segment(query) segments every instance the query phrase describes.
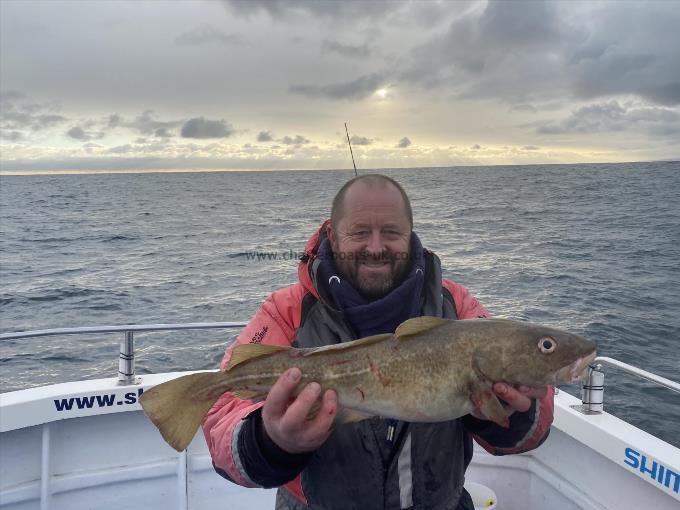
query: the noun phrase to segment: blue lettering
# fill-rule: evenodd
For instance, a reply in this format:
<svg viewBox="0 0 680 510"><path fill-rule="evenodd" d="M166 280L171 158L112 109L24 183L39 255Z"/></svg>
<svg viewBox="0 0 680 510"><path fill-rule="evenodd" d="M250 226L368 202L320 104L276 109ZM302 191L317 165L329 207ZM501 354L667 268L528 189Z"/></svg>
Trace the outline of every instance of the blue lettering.
<svg viewBox="0 0 680 510"><path fill-rule="evenodd" d="M135 393L134 392L130 392L125 394L125 403L128 404L133 404L136 402L137 398Z"/></svg>
<svg viewBox="0 0 680 510"><path fill-rule="evenodd" d="M626 448L625 453L627 460L624 460L624 463L635 469L637 469L639 465L639 459L640 453L636 451L631 448Z"/></svg>
<svg viewBox="0 0 680 510"><path fill-rule="evenodd" d="M54 400L55 408L56 406L57 411L62 411L66 410L67 411L71 410L73 403L73 398L68 399Z"/></svg>
<svg viewBox="0 0 680 510"><path fill-rule="evenodd" d="M658 466L656 461L652 461L652 466L651 470L646 466L646 462L648 461L647 457L643 455L641 459L640 470L641 474L649 473L652 479L656 479L657 473L657 468Z"/></svg>
<svg viewBox="0 0 680 510"><path fill-rule="evenodd" d="M88 408L92 408L94 404L95 398L94 396L90 396L88 397L76 397L75 399L78 409Z"/></svg>
<svg viewBox="0 0 680 510"><path fill-rule="evenodd" d="M664 469L665 469L664 465L660 464L659 467L659 472L657 477L657 481L660 483L662 483L663 479Z"/></svg>
<svg viewBox="0 0 680 510"><path fill-rule="evenodd" d="M107 395L95 396L99 407L104 407L113 406L115 402L115 394L111 394Z"/></svg>
<svg viewBox="0 0 680 510"><path fill-rule="evenodd" d="M670 488L671 484L671 477L674 477L675 481L674 483L673 490L677 494L680 490L680 476L669 468L666 468L666 474L664 484L666 487Z"/></svg>

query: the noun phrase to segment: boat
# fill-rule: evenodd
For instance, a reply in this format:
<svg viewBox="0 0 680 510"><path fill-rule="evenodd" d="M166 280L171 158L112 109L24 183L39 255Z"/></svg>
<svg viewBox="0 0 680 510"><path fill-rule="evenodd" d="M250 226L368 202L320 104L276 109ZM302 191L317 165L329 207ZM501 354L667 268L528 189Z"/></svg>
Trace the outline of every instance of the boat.
<svg viewBox="0 0 680 510"><path fill-rule="evenodd" d="M194 371L135 375L134 335L152 331L166 331L243 328L244 322L212 323L132 325L68 328L0 334L0 340L19 340L51 335L121 334L118 377L55 384L0 394L0 508L8 510L47 509L79 510L84 509L209 509L220 508L257 510L274 508L275 489L247 489L231 483L215 473L203 435L200 430L186 450L179 453L166 444L142 411L137 398L150 387ZM549 437L537 450L517 455L494 457L475 445L475 454L466 475L466 485L486 487L493 496L478 507L499 510L680 510L680 449L604 411L603 404L605 366L614 366L680 393L680 384L613 359L599 357L588 370L581 399L562 390L556 393L554 421Z"/></svg>

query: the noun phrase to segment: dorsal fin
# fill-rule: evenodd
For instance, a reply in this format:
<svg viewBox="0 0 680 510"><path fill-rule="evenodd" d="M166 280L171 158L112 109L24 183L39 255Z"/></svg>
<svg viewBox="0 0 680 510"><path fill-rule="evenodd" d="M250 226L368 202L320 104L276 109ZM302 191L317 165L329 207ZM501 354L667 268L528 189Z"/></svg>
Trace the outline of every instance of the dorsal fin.
<svg viewBox="0 0 680 510"><path fill-rule="evenodd" d="M422 316L407 320L398 326L395 332L395 334L399 339L420 333L451 322L450 320L437 317L426 316Z"/></svg>
<svg viewBox="0 0 680 510"><path fill-rule="evenodd" d="M227 370L230 370L234 367L248 360L268 355L285 350L289 349L292 347L264 344L244 344L235 347L233 351L229 362L227 366Z"/></svg>
<svg viewBox="0 0 680 510"><path fill-rule="evenodd" d="M349 349L355 347L379 342L392 337L392 334L386 333L388 334L380 334L362 338L357 340L313 348L308 348L303 350L303 356L309 356L322 353L324 352Z"/></svg>

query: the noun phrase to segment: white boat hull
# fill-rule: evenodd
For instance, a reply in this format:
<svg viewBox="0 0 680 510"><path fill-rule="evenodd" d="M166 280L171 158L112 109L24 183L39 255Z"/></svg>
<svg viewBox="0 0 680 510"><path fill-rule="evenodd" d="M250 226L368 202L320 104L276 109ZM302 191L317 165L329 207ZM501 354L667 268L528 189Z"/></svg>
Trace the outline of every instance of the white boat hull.
<svg viewBox="0 0 680 510"><path fill-rule="evenodd" d="M182 374L175 373L144 376L143 385L120 387L115 379L88 381L32 389L0 395L0 507L7 510L40 509L70 510L91 509L209 509L220 508L256 510L274 508L275 490L245 489L229 482L215 473L202 433L197 434L187 451L179 454L165 443L156 429L145 417L136 401L139 391ZM561 391L556 397L555 420L549 439L537 450L521 455L493 457L477 447L467 478L491 487L498 497L498 510L558 509L615 510L635 509L678 510L680 506L678 491L680 467L680 450L610 415L586 416L570 408L581 401Z"/></svg>

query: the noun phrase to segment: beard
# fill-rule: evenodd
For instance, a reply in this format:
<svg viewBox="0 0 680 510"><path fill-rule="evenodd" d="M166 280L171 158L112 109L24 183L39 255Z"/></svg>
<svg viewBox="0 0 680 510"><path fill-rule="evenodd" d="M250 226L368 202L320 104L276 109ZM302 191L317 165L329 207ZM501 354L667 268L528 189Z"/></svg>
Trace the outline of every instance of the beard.
<svg viewBox="0 0 680 510"><path fill-rule="evenodd" d="M408 254L397 256L389 252L383 252L377 256L363 252L346 259L342 257L337 261L338 270L364 298L373 301L384 297L401 284L407 273L410 266ZM388 270L382 273L373 274L369 271L362 271L362 266L367 262L387 262Z"/></svg>

